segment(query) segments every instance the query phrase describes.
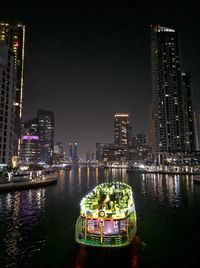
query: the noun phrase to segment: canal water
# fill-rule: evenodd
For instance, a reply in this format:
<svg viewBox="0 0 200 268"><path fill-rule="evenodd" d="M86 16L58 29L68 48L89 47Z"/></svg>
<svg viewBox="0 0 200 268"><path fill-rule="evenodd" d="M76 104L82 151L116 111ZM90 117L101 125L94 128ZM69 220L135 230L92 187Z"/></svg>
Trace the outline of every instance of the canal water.
<svg viewBox="0 0 200 268"><path fill-rule="evenodd" d="M194 264L199 262L200 226L200 185L193 184L193 178L189 176L161 175L129 173L122 169L107 170L95 168L76 168L69 171L59 171L58 184L37 189L0 193L0 267L34 267L54 268L118 267L152 267L156 268L175 267L198 267ZM132 185L137 213L138 228L136 235L130 247L119 249L107 249L85 248L77 244L74 239L74 229L76 220L79 214L79 205L82 197L99 183L110 181L122 181Z"/></svg>

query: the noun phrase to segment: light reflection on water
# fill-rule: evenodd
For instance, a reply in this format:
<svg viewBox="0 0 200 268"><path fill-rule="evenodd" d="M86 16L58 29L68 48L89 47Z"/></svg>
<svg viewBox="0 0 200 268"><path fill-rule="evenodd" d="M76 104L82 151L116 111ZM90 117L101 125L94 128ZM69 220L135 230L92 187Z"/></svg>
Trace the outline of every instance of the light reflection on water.
<svg viewBox="0 0 200 268"><path fill-rule="evenodd" d="M45 241L37 241L36 245L31 243L31 234L35 224L40 220L40 215L45 212L45 187L37 190L17 191L0 195L1 202L0 209L1 220L0 223L0 230L5 230L4 234L0 232L0 239L3 235L3 243L0 245L3 246L4 253L3 260L0 257L0 267L3 267L2 263L8 263L6 267L15 267L19 257L22 258L26 255L32 255L34 250L38 247L37 242L40 248L42 244L45 244ZM26 240L30 241L29 245L26 245L26 248L23 248L23 244L28 242Z"/></svg>
<svg viewBox="0 0 200 268"><path fill-rule="evenodd" d="M193 182L192 178L188 176L172 175L146 174L142 174L141 177L141 192L144 197L144 201L145 200L145 196L148 196L148 198L151 198L161 205L163 205L173 207L177 207L182 204L182 198L188 195L189 194L191 199L191 193L193 193ZM184 196L182 195L182 191L184 191Z"/></svg>
<svg viewBox="0 0 200 268"><path fill-rule="evenodd" d="M62 268L66 267L87 268L92 267L96 261L96 267L112 267L113 263L117 267L117 260L124 259L125 267L135 268L138 267L163 267L165 252L176 255L170 248L167 248L172 242L169 238L169 234L173 238L173 244L177 245L174 250L178 255L181 251L186 253L193 258L194 251L189 252L185 245L185 239L191 239L190 236L195 238L195 243L200 240L196 234L187 235L184 230L194 230L193 226L200 225L200 215L199 211L200 203L200 187L193 184L193 178L189 176L148 174L127 174L125 169L73 168L71 170L59 172L58 184L52 186L36 189L6 193L0 194L0 242L0 267L55 267ZM82 197L98 184L104 182L115 181L117 180L129 183L133 187L134 196L138 218L138 230L136 238L137 243L130 250L117 253L118 258L109 251L103 252L100 254L98 250L88 251L78 246L74 241L74 226L79 213L79 204ZM174 261L167 260L169 268L174 266ZM99 253L103 260L98 258ZM182 233L186 235L182 239ZM175 266L180 267L179 262ZM185 221L186 218L190 220Z"/></svg>

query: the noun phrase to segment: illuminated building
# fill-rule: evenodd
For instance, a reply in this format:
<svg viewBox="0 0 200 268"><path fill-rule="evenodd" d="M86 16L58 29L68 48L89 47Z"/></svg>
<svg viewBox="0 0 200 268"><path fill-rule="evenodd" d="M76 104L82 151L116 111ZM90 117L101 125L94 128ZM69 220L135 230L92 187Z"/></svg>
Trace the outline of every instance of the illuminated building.
<svg viewBox="0 0 200 268"><path fill-rule="evenodd" d="M39 136L27 135L22 135L21 140L20 160L21 163L26 164L36 164L38 163L39 147Z"/></svg>
<svg viewBox="0 0 200 268"><path fill-rule="evenodd" d="M70 142L69 145L69 158L73 163L77 163L79 159L78 158L78 152L77 154L78 148L78 143L74 142Z"/></svg>
<svg viewBox="0 0 200 268"><path fill-rule="evenodd" d="M182 76L182 70L180 50L179 39L178 33L174 29L158 26L151 26L151 48L152 70L153 103L153 110L155 125L155 130L156 152L186 152L192 150L193 145L190 141L191 137L187 136L189 132L195 132L187 127L185 122L188 122L190 116L188 113L188 105L190 105L188 98L186 82Z"/></svg>
<svg viewBox="0 0 200 268"><path fill-rule="evenodd" d="M13 102L15 98L15 90L16 86L15 81L16 73L14 67L14 56L11 49L3 39L3 35L2 25L0 24L0 64L0 99L1 97L0 106L0 164L11 164L11 160L13 153L14 128L15 113L15 108Z"/></svg>
<svg viewBox="0 0 200 268"><path fill-rule="evenodd" d="M61 142L56 142L56 144L54 146L54 153L61 155L65 154L64 153L63 143Z"/></svg>
<svg viewBox="0 0 200 268"><path fill-rule="evenodd" d="M12 109L14 113L14 120L12 117L10 124L14 126L14 131L13 135L12 140L13 145L9 145L10 149L6 149L11 152L6 152L6 155L10 155L9 157L14 156L18 156L20 148L20 143L22 122L23 100L24 76L24 61L25 39L25 26L21 24L11 25L7 23L0 22L0 52L5 54L7 49L7 59L5 59L8 63L3 62L7 65L5 70L1 72L2 78L4 77L6 84L6 88L3 88L2 91L5 91L4 95L8 94L9 99L14 106ZM8 88L12 86L14 91L10 94L7 93L9 92ZM6 161L8 162L8 156L6 156Z"/></svg>
<svg viewBox="0 0 200 268"><path fill-rule="evenodd" d="M22 130L21 144L20 153L20 163L25 164L37 164L39 160L39 145L38 126L38 122L37 118L34 118L34 119L24 122Z"/></svg>
<svg viewBox="0 0 200 268"><path fill-rule="evenodd" d="M99 142L97 143L96 144L96 160L100 162L104 161L103 160L102 153L104 149L105 148L109 146L111 144L107 143L103 143Z"/></svg>
<svg viewBox="0 0 200 268"><path fill-rule="evenodd" d="M64 154L64 150L63 143L61 142L56 142L56 144L54 146L53 162L53 163L57 165L65 163Z"/></svg>
<svg viewBox="0 0 200 268"><path fill-rule="evenodd" d="M139 132L136 136L136 141L137 147L144 147L142 146L146 145L146 136L142 131L140 134Z"/></svg>
<svg viewBox="0 0 200 268"><path fill-rule="evenodd" d="M116 113L114 116L114 144L118 146L126 146L130 145L132 139L131 134L131 128L129 124L129 114L125 113Z"/></svg>
<svg viewBox="0 0 200 268"><path fill-rule="evenodd" d="M102 162L104 163L121 162L127 160L128 147L122 146L118 146L111 144L109 144L109 145L103 148L102 153Z"/></svg>
<svg viewBox="0 0 200 268"><path fill-rule="evenodd" d="M52 160L54 149L54 117L53 112L45 110L37 110L37 117L28 121L23 124L23 133L22 137L21 142L22 147L20 151L20 162L32 163L36 163L40 162L47 164L52 164Z"/></svg>
<svg viewBox="0 0 200 268"><path fill-rule="evenodd" d="M186 150L192 152L194 152L196 149L196 138L194 116L192 101L192 93L191 88L192 84L191 77L189 73L182 73L183 84L183 88L186 95L185 96L185 108L184 108L186 116L185 117L185 123L186 141Z"/></svg>
<svg viewBox="0 0 200 268"><path fill-rule="evenodd" d="M52 160L54 149L54 115L52 111L50 111L39 109L37 112L38 128L38 132L40 148L39 153L39 160L47 164L52 164Z"/></svg>

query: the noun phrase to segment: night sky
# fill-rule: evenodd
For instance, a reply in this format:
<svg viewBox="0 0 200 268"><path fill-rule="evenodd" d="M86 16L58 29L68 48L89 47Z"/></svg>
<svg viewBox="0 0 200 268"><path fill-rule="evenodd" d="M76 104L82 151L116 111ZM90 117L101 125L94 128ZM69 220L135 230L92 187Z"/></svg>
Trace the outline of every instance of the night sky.
<svg viewBox="0 0 200 268"><path fill-rule="evenodd" d="M24 103L24 121L36 116L37 109L45 109L53 111L55 116L55 140L64 142L65 146L70 141L79 143L79 156L84 158L86 150L95 151L95 142L113 142L113 113L118 112L130 112L133 135L142 131L147 132L148 120L148 109L152 96L151 83L150 48L150 24L157 24L174 28L180 32L183 70L191 73L193 82L193 95L195 107L199 110L200 106L200 75L199 71L200 53L200 19L197 1L135 1L79 1L46 2L40 1L27 1L1 1L0 12L0 19L10 22L22 21L26 26L26 53Z"/></svg>

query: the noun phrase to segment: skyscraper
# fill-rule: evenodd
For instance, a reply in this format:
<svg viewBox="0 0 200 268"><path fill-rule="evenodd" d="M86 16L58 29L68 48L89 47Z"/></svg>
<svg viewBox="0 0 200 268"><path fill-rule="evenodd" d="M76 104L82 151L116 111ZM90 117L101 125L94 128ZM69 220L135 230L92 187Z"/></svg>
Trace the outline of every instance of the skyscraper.
<svg viewBox="0 0 200 268"><path fill-rule="evenodd" d="M188 106L187 99L186 88L183 82L179 38L178 34L174 29L158 26L151 26L151 48L152 70L153 103L153 111L155 123L155 129L156 151L159 152L185 152L190 150L187 143L188 141L188 131L185 126L185 122L188 121L188 115L186 111Z"/></svg>
<svg viewBox="0 0 200 268"><path fill-rule="evenodd" d="M1 72L0 76L2 76L1 95L9 101L13 105L12 112L10 106L1 108L5 117L8 112L9 108L12 115L7 117L7 123L9 119L10 120L8 125L10 125L11 129L14 128L14 133L12 130L12 137L6 147L6 152L2 160L6 162L10 161L11 156L18 156L20 145L21 131L22 121L23 99L24 77L24 60L25 38L25 26L21 24L13 25L7 24L9 23L0 22L0 43L1 65ZM4 126L4 133L8 131L8 126L6 130ZM8 140L9 133L4 136L4 139L6 135ZM10 91L12 86L12 92Z"/></svg>
<svg viewBox="0 0 200 268"><path fill-rule="evenodd" d="M116 113L114 116L114 144L118 146L126 146L130 145L131 139L131 128L129 124L129 114L125 113Z"/></svg>
<svg viewBox="0 0 200 268"><path fill-rule="evenodd" d="M184 119L185 117L185 125L184 123L186 135L186 150L189 151L195 151L196 149L196 136L195 129L194 114L192 100L192 86L191 75L188 73L182 73L183 85L183 91L185 94L185 106L184 110L185 114Z"/></svg>
<svg viewBox="0 0 200 268"><path fill-rule="evenodd" d="M14 127L15 109L13 102L15 98L15 90L16 86L15 81L15 76L16 74L14 68L14 57L11 49L3 39L2 34L3 32L1 28L0 31L0 71L0 100L1 98L0 105L0 164L6 164L11 163L11 158L13 154L13 149Z"/></svg>
<svg viewBox="0 0 200 268"><path fill-rule="evenodd" d="M38 132L40 148L39 151L40 151L39 156L40 161L41 161L47 164L52 164L52 158L54 150L54 116L53 112L45 110L39 110L37 111L38 127Z"/></svg>
<svg viewBox="0 0 200 268"><path fill-rule="evenodd" d="M78 162L78 152L77 154L78 148L78 143L74 142L70 142L69 145L69 159L74 163Z"/></svg>

